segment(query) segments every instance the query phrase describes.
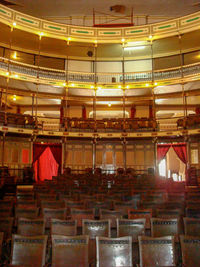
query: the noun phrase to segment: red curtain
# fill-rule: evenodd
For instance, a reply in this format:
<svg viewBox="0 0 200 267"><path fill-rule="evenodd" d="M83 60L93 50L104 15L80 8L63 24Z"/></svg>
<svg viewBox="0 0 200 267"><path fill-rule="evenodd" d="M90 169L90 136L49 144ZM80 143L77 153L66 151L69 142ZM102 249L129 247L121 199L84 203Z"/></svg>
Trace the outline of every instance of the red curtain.
<svg viewBox="0 0 200 267"><path fill-rule="evenodd" d="M61 173L62 159L62 145L60 144L41 144L35 143L33 146L33 165L35 173L35 177L36 181L40 180L40 165L45 161L40 161L40 157L42 156L45 151L46 148L49 148L55 161L58 166L58 173ZM49 158L52 163L52 160L51 156L47 156L46 161L50 162L49 161ZM55 163L54 166L53 168L55 169ZM49 154L50 153L46 154L49 155Z"/></svg>
<svg viewBox="0 0 200 267"><path fill-rule="evenodd" d="M158 144L157 147L157 157L159 163L166 155L168 151L171 146L171 144Z"/></svg>
<svg viewBox="0 0 200 267"><path fill-rule="evenodd" d="M82 108L82 119L84 119L84 121L87 117L86 112L86 107L84 105Z"/></svg>
<svg viewBox="0 0 200 267"><path fill-rule="evenodd" d="M200 107L196 107L195 111L196 113L196 115L200 115Z"/></svg>
<svg viewBox="0 0 200 267"><path fill-rule="evenodd" d="M152 119L153 117L153 108L151 104L149 107L149 118Z"/></svg>
<svg viewBox="0 0 200 267"><path fill-rule="evenodd" d="M137 107L133 106L131 108L131 119L134 119L135 117L136 112L136 108Z"/></svg>
<svg viewBox="0 0 200 267"><path fill-rule="evenodd" d="M185 164L187 164L187 154L186 145L185 143L182 143L178 144L172 144L172 146L177 155L181 161Z"/></svg>
<svg viewBox="0 0 200 267"><path fill-rule="evenodd" d="M57 176L58 172L58 168L59 166L56 161L54 157L50 148L48 146L40 157L38 161L38 172L40 181L48 180L52 180L52 176Z"/></svg>

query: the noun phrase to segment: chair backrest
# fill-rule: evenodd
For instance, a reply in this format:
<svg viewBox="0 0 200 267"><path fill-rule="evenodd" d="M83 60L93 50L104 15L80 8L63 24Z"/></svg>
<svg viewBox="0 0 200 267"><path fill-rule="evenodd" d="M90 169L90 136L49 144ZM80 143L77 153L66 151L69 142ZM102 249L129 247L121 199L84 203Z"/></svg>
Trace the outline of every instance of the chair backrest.
<svg viewBox="0 0 200 267"><path fill-rule="evenodd" d="M189 267L200 266L200 237L191 236L185 235L186 236L181 235L180 238L181 247L182 257L182 266L185 267Z"/></svg>
<svg viewBox="0 0 200 267"><path fill-rule="evenodd" d="M145 227L146 219L144 218L140 218L142 219L117 219L117 236L120 237L127 236L131 236L133 242L138 242L138 236L146 234L145 233Z"/></svg>
<svg viewBox="0 0 200 267"><path fill-rule="evenodd" d="M145 228L150 229L150 218L152 218L152 209L137 209L139 210L134 209L130 209L129 211L128 209L128 219L137 219L144 218L146 219L146 223Z"/></svg>
<svg viewBox="0 0 200 267"><path fill-rule="evenodd" d="M82 220L85 219L89 219L94 220L94 209L78 209L72 208L71 211L71 219L73 220L77 220L77 226L80 227L82 226Z"/></svg>
<svg viewBox="0 0 200 267"><path fill-rule="evenodd" d="M3 217L11 217L12 216L13 208L12 206L8 207L9 206L1 206L0 209L0 215L1 219Z"/></svg>
<svg viewBox="0 0 200 267"><path fill-rule="evenodd" d="M132 239L130 236L116 238L96 237L97 257L97 267L103 267L107 266L118 267L132 267Z"/></svg>
<svg viewBox="0 0 200 267"><path fill-rule="evenodd" d="M17 207L19 206L15 207L15 218L21 218L19 217L23 218L36 219L38 216L39 212L39 208L35 207Z"/></svg>
<svg viewBox="0 0 200 267"><path fill-rule="evenodd" d="M40 202L41 208L56 208L54 209L64 208L65 206L63 201L56 200L56 201L45 200L41 200L41 204Z"/></svg>
<svg viewBox="0 0 200 267"><path fill-rule="evenodd" d="M93 220L85 219L83 220L82 229L83 235L88 235L90 239L94 239L97 237L95 236L110 237L111 235L111 221L109 220Z"/></svg>
<svg viewBox="0 0 200 267"><path fill-rule="evenodd" d="M50 227L51 229L51 234L54 235L74 236L77 235L77 221L75 220L65 220L55 219L51 219Z"/></svg>
<svg viewBox="0 0 200 267"><path fill-rule="evenodd" d="M0 257L1 259L2 252L3 240L5 239L4 236L4 232L0 232Z"/></svg>
<svg viewBox="0 0 200 267"><path fill-rule="evenodd" d="M104 209L100 209L100 220L105 220L110 219L111 221L111 227L116 228L116 220L117 218L120 219L122 218L122 212L117 210L110 210Z"/></svg>
<svg viewBox="0 0 200 267"><path fill-rule="evenodd" d="M17 265L27 267L41 267L45 265L46 246L47 244L47 236L43 235L41 236L27 237L19 235L13 235L12 238L12 249L11 264L13 265Z"/></svg>
<svg viewBox="0 0 200 267"><path fill-rule="evenodd" d="M65 220L66 216L66 210L65 208L57 209L43 208L42 211L43 218L45 219L45 227L49 228L50 226L50 220L53 219L58 219Z"/></svg>
<svg viewBox="0 0 200 267"><path fill-rule="evenodd" d="M169 236L157 238L155 238L144 236L140 236L139 238L138 236L139 242L140 263L140 267L144 267L149 266L147 267L160 266L168 266L173 267L171 266L176 266L175 251L175 243L174 238L173 236Z"/></svg>
<svg viewBox="0 0 200 267"><path fill-rule="evenodd" d="M12 230L14 219L13 217L1 217L0 220L0 232L3 232L4 234L4 240L9 239L7 238L11 238L12 234Z"/></svg>
<svg viewBox="0 0 200 267"><path fill-rule="evenodd" d="M174 209L156 209L156 217L163 218L178 218L180 217L182 213L181 209L176 209L176 208Z"/></svg>
<svg viewBox="0 0 200 267"><path fill-rule="evenodd" d="M196 206L198 207L186 207L186 217L195 218L200 218L200 207Z"/></svg>
<svg viewBox="0 0 200 267"><path fill-rule="evenodd" d="M55 267L60 267L67 266L72 267L74 266L87 267L89 266L88 259L88 247L89 237L87 236L70 236L56 235L52 235L52 266Z"/></svg>
<svg viewBox="0 0 200 267"><path fill-rule="evenodd" d="M44 219L32 219L22 218L18 218L17 229L17 233L20 235L27 236L31 236L44 235L45 231L45 226Z"/></svg>
<svg viewBox="0 0 200 267"><path fill-rule="evenodd" d="M151 233L152 237L156 237L171 236L178 236L180 233L180 223L178 218L170 219L152 218L151 218Z"/></svg>
<svg viewBox="0 0 200 267"><path fill-rule="evenodd" d="M136 208L134 207L134 203L130 201L131 202L123 202L117 201L115 202L114 203L114 208L115 210L119 210L123 213L122 214L127 216L128 212L128 209Z"/></svg>
<svg viewBox="0 0 200 267"><path fill-rule="evenodd" d="M184 225L184 231L185 235L192 236L200 236L200 219L193 218L189 218L185 217L184 219L183 217Z"/></svg>

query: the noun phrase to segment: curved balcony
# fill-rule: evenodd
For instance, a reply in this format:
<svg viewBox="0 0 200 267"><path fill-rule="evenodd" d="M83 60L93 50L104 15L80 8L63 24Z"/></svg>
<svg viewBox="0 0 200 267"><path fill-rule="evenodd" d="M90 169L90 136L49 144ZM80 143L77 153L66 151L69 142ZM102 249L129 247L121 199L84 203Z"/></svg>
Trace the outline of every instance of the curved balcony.
<svg viewBox="0 0 200 267"><path fill-rule="evenodd" d="M150 35L156 39L179 34L187 32L194 30L199 29L200 16L200 12L198 12L179 18L158 23L148 25L127 27L125 28L119 27L110 29L79 26L60 24L53 22L44 20L24 14L6 7L0 4L0 21L5 24L18 29L35 34L42 36L69 41L76 41L92 43L120 43L124 40L148 39Z"/></svg>
<svg viewBox="0 0 200 267"><path fill-rule="evenodd" d="M81 87L81 86L90 88L90 86L96 82L96 84L104 86L108 85L115 85L124 83L129 86L128 88L151 86L151 84L147 85L147 82L151 83L152 81L160 83L169 81L170 84L180 82L187 81L189 77L192 81L193 80L199 79L198 75L200 74L200 63L196 63L179 67L157 70L153 72L149 71L139 72L130 72L122 74L123 73L88 73L82 72L68 71L39 67L18 62L4 58L0 57L0 74L4 76L10 75L11 78L29 81L32 82L37 82L43 84L49 84L62 87L66 86L66 82L69 82L68 86L71 87Z"/></svg>

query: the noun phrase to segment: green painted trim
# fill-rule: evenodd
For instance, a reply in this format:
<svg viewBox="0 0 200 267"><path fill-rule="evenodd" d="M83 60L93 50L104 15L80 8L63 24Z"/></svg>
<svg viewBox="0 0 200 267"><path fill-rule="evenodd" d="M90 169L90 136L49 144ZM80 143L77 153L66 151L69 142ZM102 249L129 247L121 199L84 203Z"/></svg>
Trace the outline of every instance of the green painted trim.
<svg viewBox="0 0 200 267"><path fill-rule="evenodd" d="M21 18L21 20L29 23L34 24L34 22L30 20L23 18Z"/></svg>
<svg viewBox="0 0 200 267"><path fill-rule="evenodd" d="M171 25L164 25L166 26L161 26L157 28L159 29L163 29L168 28L173 26Z"/></svg>
<svg viewBox="0 0 200 267"><path fill-rule="evenodd" d="M4 14L7 14L7 12L1 9L0 8L0 12Z"/></svg>
<svg viewBox="0 0 200 267"><path fill-rule="evenodd" d="M199 19L200 17L196 17L191 19L186 20L186 23L188 23Z"/></svg>
<svg viewBox="0 0 200 267"><path fill-rule="evenodd" d="M58 30L63 30L61 28L53 26L49 26L47 27L53 29Z"/></svg>
<svg viewBox="0 0 200 267"><path fill-rule="evenodd" d="M90 33L87 31L76 30L77 33L87 33L85 34L89 33L88 34Z"/></svg>
<svg viewBox="0 0 200 267"><path fill-rule="evenodd" d="M137 33L145 31L143 30L133 30L135 31L130 31L130 33Z"/></svg>
<svg viewBox="0 0 200 267"><path fill-rule="evenodd" d="M103 32L103 34L118 34L115 32Z"/></svg>

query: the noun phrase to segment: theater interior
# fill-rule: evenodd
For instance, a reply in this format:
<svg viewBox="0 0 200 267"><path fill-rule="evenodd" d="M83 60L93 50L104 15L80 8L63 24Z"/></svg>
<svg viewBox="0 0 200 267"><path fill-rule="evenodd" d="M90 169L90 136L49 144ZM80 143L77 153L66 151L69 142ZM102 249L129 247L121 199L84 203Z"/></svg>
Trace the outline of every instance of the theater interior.
<svg viewBox="0 0 200 267"><path fill-rule="evenodd" d="M199 267L200 261L200 84L200 2L191 0L179 1L140 0L137 4L128 0L120 1L75 1L31 0L0 0L0 226L0 262L1 266L110 267L143 267L168 266Z"/></svg>

